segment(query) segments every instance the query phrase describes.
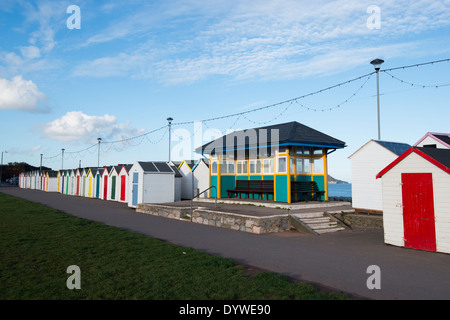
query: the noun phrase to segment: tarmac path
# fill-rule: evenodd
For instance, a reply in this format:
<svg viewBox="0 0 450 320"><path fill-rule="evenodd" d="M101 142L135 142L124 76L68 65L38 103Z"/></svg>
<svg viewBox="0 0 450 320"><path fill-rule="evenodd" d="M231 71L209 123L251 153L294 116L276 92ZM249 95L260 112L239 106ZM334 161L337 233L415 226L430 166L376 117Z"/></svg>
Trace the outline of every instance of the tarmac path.
<svg viewBox="0 0 450 320"><path fill-rule="evenodd" d="M384 244L382 230L358 229L353 231L325 234L318 236L291 231L259 235L198 224L137 213L125 204L116 202L10 187L1 187L1 192L46 205L75 216L126 229L182 246L198 249L215 255L230 258L239 263L274 272L280 273L296 279L310 282L365 298L384 300L402 299L407 300L450 300L450 255L396 247ZM369 289L367 285L368 278L373 274L367 268L372 265L379 266L381 289Z"/></svg>

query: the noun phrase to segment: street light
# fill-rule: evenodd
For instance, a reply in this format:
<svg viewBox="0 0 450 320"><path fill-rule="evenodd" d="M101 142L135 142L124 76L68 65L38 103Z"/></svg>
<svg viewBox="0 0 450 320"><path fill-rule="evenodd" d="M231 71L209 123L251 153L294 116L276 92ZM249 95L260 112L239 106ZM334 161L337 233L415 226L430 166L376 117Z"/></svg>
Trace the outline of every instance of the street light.
<svg viewBox="0 0 450 320"><path fill-rule="evenodd" d="M167 119L167 120L169 124L169 163L171 160L171 124L173 120L174 119L170 117L168 118Z"/></svg>
<svg viewBox="0 0 450 320"><path fill-rule="evenodd" d="M64 169L63 160L64 162L64 153L65 149L64 148L60 149L62 150L62 162L61 169Z"/></svg>
<svg viewBox="0 0 450 320"><path fill-rule="evenodd" d="M102 139L101 138L97 138L98 142L98 166L96 167L100 167L100 144Z"/></svg>
<svg viewBox="0 0 450 320"><path fill-rule="evenodd" d="M382 63L384 63L384 60L380 59L375 59L370 62L374 67L376 71L377 77L377 106L378 124L378 140L382 139L381 138L380 131L380 110L379 91L379 71Z"/></svg>

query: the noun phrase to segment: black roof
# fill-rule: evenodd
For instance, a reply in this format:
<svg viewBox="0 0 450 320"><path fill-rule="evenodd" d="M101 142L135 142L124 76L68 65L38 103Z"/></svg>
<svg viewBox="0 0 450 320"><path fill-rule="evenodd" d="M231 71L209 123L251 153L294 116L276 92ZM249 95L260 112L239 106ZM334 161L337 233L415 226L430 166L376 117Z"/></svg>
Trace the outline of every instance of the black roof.
<svg viewBox="0 0 450 320"><path fill-rule="evenodd" d="M222 152L225 150L230 150L247 149L267 146L290 145L297 145L332 148L344 148L346 143L295 121L285 123L238 131L233 132L199 147L194 151L208 154L212 152Z"/></svg>
<svg viewBox="0 0 450 320"><path fill-rule="evenodd" d="M450 149L435 148L423 147L415 147L419 150L435 160L440 163L446 167L450 169Z"/></svg>
<svg viewBox="0 0 450 320"><path fill-rule="evenodd" d="M175 166L171 166L169 163L165 162L150 161L148 162L138 161L139 165L141 166L143 170L148 172L163 173L172 173L179 174L179 173Z"/></svg>
<svg viewBox="0 0 450 320"><path fill-rule="evenodd" d="M399 156L405 152L411 147L409 144L403 143L391 142L378 140L374 140L378 143L392 152Z"/></svg>
<svg viewBox="0 0 450 320"><path fill-rule="evenodd" d="M439 134L435 134L433 135L442 141L450 145L450 135Z"/></svg>

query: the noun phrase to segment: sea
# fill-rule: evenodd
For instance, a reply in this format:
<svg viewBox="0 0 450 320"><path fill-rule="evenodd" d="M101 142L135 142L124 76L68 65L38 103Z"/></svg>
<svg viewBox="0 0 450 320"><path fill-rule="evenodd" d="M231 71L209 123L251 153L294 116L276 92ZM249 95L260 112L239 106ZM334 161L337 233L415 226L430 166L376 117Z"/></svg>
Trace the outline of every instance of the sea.
<svg viewBox="0 0 450 320"><path fill-rule="evenodd" d="M352 193L351 184L328 184L328 187L329 197L352 197Z"/></svg>

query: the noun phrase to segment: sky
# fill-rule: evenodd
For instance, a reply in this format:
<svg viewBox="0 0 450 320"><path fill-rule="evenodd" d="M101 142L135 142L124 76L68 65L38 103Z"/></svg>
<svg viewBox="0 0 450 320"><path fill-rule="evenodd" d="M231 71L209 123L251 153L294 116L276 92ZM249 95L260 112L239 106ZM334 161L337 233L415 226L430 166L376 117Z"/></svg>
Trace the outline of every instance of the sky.
<svg viewBox="0 0 450 320"><path fill-rule="evenodd" d="M331 1L273 0L101 1L95 0L43 1L1 0L0 5L0 145L4 162L26 162L35 166L43 165L53 169L95 166L113 165L138 161L166 161L169 157L168 117L172 117L170 153L172 161L199 157L192 152L195 148L233 130L246 129L292 121L296 121L343 141L347 146L329 155L329 173L335 178L351 182L351 161L347 158L369 140L378 138L376 75L370 61L376 58L384 59L379 75L380 99L380 134L382 140L414 144L428 132L449 133L450 61L388 71L393 68L450 59L450 1L418 0L414 1L360 0ZM102 138L99 152L98 138Z"/></svg>

